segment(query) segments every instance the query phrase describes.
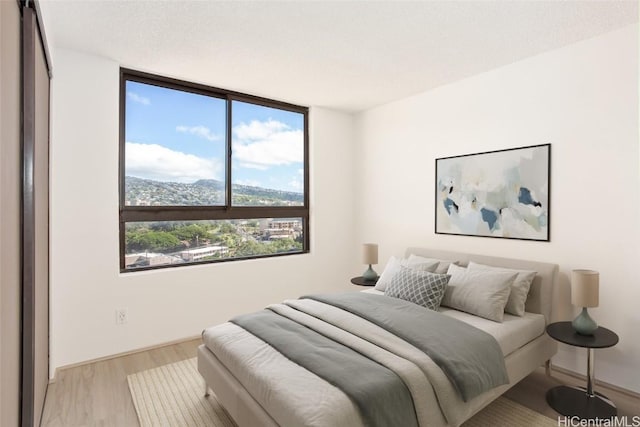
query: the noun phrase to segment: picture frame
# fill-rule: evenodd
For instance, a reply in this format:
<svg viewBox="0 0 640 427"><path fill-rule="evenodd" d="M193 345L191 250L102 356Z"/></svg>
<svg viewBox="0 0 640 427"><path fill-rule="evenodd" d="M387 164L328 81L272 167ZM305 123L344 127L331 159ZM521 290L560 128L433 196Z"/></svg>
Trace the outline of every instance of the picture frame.
<svg viewBox="0 0 640 427"><path fill-rule="evenodd" d="M536 145L439 158L435 159L435 234L443 234L542 241L550 241L550 184L551 144Z"/></svg>

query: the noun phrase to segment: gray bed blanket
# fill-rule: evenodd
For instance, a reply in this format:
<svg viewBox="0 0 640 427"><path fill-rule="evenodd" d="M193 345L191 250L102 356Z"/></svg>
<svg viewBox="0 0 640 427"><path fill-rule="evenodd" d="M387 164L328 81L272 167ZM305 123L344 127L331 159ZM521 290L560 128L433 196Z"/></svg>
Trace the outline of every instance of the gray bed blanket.
<svg viewBox="0 0 640 427"><path fill-rule="evenodd" d="M283 316L267 309L259 312L236 317L230 321L243 328L269 344L289 359L312 372L343 391L357 405L365 426L403 426L410 427L418 425L411 395L405 384L394 372L357 352Z"/></svg>
<svg viewBox="0 0 640 427"><path fill-rule="evenodd" d="M371 322L410 343L424 352L442 369L464 401L468 400L490 389L508 383L508 377L501 350L496 340L489 334L460 321L403 300L384 296L359 292L327 295L311 295L303 297L331 305L350 312Z"/></svg>

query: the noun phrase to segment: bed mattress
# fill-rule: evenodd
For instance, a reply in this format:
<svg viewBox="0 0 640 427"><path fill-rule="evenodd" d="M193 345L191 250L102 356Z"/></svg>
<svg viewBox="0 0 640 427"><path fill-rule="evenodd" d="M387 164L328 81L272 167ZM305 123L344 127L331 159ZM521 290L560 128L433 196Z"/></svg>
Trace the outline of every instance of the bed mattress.
<svg viewBox="0 0 640 427"><path fill-rule="evenodd" d="M545 333L545 319L542 314L530 313L526 312L524 316L520 317L505 313L503 323L496 322L446 307L441 306L439 311L444 314L469 324L490 334L496 339L505 357L541 335ZM372 289L368 289L361 292L383 295L385 293Z"/></svg>

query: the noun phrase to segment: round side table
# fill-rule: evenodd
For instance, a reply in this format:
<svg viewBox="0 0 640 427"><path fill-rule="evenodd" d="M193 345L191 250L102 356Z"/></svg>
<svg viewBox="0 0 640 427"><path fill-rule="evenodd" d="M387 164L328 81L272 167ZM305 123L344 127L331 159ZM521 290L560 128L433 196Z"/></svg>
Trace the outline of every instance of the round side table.
<svg viewBox="0 0 640 427"><path fill-rule="evenodd" d="M607 328L599 327L592 336L581 335L575 332L570 322L557 322L548 325L546 329L547 334L557 341L574 346L587 348L587 388L581 387L558 386L549 390L546 395L546 399L549 405L560 414L571 417L576 416L582 419L609 418L617 416L617 408L606 396L593 391L594 373L594 349L611 347L617 344L619 340L618 335Z"/></svg>
<svg viewBox="0 0 640 427"><path fill-rule="evenodd" d="M356 285L363 286L374 286L377 282L378 279L372 280L367 280L365 279L361 276L357 277L351 278L351 283Z"/></svg>

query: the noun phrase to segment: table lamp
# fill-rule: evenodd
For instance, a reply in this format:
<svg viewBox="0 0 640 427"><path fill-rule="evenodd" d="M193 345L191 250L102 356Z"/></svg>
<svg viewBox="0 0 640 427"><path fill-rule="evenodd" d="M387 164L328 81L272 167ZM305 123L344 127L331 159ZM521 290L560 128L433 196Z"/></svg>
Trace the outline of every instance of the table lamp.
<svg viewBox="0 0 640 427"><path fill-rule="evenodd" d="M367 243L363 245L363 263L368 265L368 269L361 276L366 280L375 281L378 277L377 273L372 269L372 264L377 264L378 260L378 244Z"/></svg>
<svg viewBox="0 0 640 427"><path fill-rule="evenodd" d="M597 307L599 303L599 273L591 270L572 270L571 293L571 300L572 304L582 308L581 313L573 320L572 325L574 329L578 334L585 335L592 335L598 327L597 323L590 317L587 311L587 307Z"/></svg>

